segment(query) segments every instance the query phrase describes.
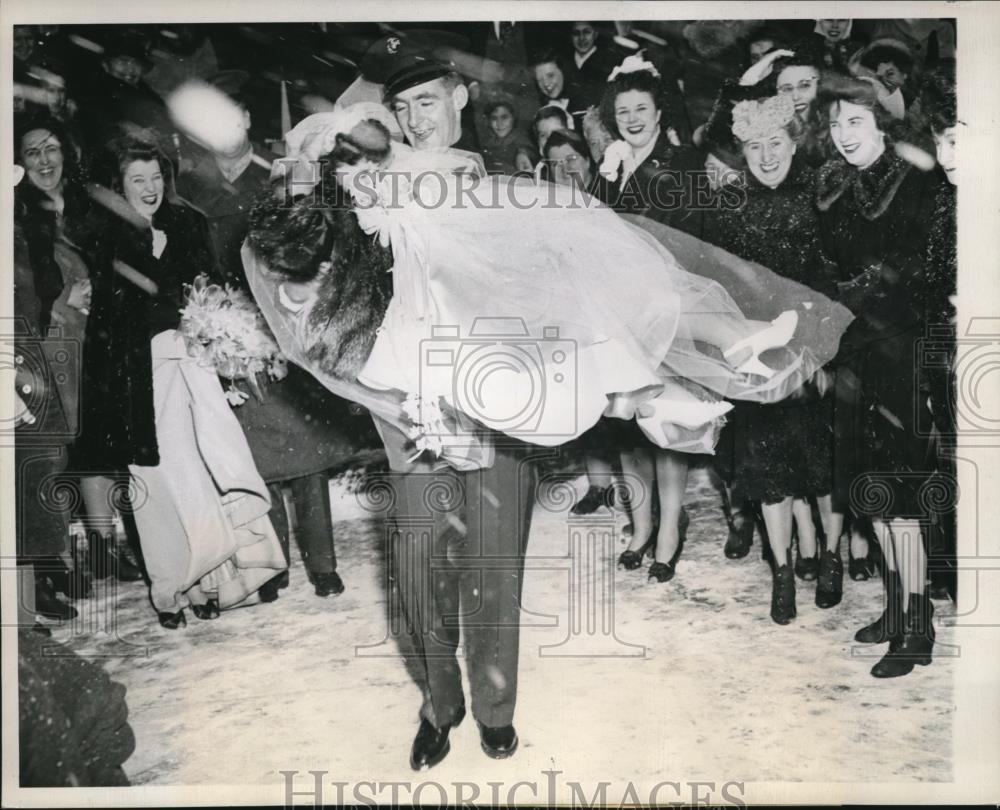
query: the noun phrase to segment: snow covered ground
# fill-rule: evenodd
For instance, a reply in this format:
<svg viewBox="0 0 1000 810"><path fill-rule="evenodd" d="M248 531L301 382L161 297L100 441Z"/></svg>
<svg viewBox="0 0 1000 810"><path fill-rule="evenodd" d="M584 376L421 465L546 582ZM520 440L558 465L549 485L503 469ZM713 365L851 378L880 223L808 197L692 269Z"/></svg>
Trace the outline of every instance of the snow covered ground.
<svg viewBox="0 0 1000 810"><path fill-rule="evenodd" d="M614 570L620 538L602 544L598 536L624 522L604 511L584 521L568 519L569 493L536 508L525 581L517 726L522 746L513 758L499 762L483 756L471 720L452 732L452 754L423 778L443 782L545 782L545 771L561 771L558 779L648 786L670 781L946 782L952 779L953 665L946 653L951 631L940 625L934 664L899 680L877 681L867 672L885 648L857 648L851 635L881 612L882 583L845 581L844 602L830 611L813 604L814 585L798 582L798 620L783 628L769 620L770 580L758 537L748 558L729 562L721 553L726 534L718 496L704 470L693 471L687 501L692 526L673 582L647 585L645 573ZM299 771L294 790L310 789L310 770L327 772L325 782L414 780L407 761L421 698L389 629L383 528L344 486L332 487L339 568L348 589L340 598L317 599L297 558L293 562L290 586L275 603L234 610L209 623L189 616L186 630L160 629L143 585L119 585L111 598L80 601L81 619L54 634L80 652L101 656L112 677L125 684L138 749L124 767L135 785L271 785L280 803L286 771ZM953 604L937 603L939 618L953 612ZM678 795L663 791L661 801L678 801ZM570 483L579 494L586 484L581 478ZM514 799L532 801L530 787ZM422 801L441 801L429 790Z"/></svg>

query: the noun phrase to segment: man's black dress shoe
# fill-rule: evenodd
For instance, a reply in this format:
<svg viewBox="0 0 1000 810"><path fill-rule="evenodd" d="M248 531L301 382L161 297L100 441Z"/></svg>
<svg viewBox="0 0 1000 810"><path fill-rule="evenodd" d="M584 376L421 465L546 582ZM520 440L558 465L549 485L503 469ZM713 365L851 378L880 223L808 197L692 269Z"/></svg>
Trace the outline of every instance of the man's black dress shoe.
<svg viewBox="0 0 1000 810"><path fill-rule="evenodd" d="M482 750L490 757L496 759L504 759L513 755L517 749L519 741L515 728L511 725L500 727L490 728L478 723L480 733Z"/></svg>
<svg viewBox="0 0 1000 810"><path fill-rule="evenodd" d="M319 597L327 597L331 595L339 595L345 590L345 586L336 571L325 573L315 573L311 575L315 593Z"/></svg>
<svg viewBox="0 0 1000 810"><path fill-rule="evenodd" d="M426 719L422 719L421 723L412 745L410 761L411 768L415 771L419 771L431 768L440 762L446 757L450 750L449 734L452 727L458 727L464 718L465 710L463 706L456 715L452 723L446 724L439 729Z"/></svg>

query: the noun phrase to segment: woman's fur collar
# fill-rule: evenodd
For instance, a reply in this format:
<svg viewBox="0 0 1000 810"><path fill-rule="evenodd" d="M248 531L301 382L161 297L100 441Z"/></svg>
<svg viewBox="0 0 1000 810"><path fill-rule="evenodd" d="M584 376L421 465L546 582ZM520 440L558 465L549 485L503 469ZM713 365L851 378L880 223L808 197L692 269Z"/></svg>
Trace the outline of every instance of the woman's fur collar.
<svg viewBox="0 0 1000 810"><path fill-rule="evenodd" d="M868 169L858 170L840 157L830 160L819 169L817 180L817 206L820 211L828 211L850 188L853 192L861 214L867 219L873 220L881 217L892 203L896 194L914 166L902 158L887 144L884 154Z"/></svg>

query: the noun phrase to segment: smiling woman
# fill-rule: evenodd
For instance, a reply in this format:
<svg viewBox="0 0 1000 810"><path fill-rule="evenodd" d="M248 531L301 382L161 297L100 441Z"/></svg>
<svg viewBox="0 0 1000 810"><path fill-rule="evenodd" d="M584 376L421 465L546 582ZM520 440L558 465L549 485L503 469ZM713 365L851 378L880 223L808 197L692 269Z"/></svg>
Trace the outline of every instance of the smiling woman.
<svg viewBox="0 0 1000 810"><path fill-rule="evenodd" d="M925 594L926 557L923 543L928 535L911 516L926 514L919 501L927 479L928 437L917 425L930 423L931 417L915 364L899 360L914 357L929 320L924 306L928 236L934 216L936 176L913 168L895 150L889 116L882 108L872 84L860 80L828 77L821 89L818 108L835 155L818 173L816 203L819 208L825 253L839 266L841 299L857 317L842 340L836 385L834 507L841 513L849 507L860 508L858 483L872 480L889 494L880 508L869 515L887 563L888 610L879 620L858 632L855 640L864 643L892 642L888 653L871 671L876 678L898 677L911 671L915 663L930 664L934 635L930 604Z"/></svg>
<svg viewBox="0 0 1000 810"><path fill-rule="evenodd" d="M197 618L215 619L221 610L241 601L286 566L269 521L266 489L253 464L241 430L229 408L215 373L190 360L177 331L186 287L200 274L216 275L206 222L198 212L168 200L172 193L172 166L154 139L126 136L111 142L110 186L119 196L118 215L103 234L105 272L94 278L93 305L84 346L82 431L72 450L74 469L105 475L130 473L148 495L144 508L134 511L153 599L162 626L172 630L186 624L183 608L190 605ZM210 482L209 469L217 470L220 452L239 474L235 488L232 480L222 485L231 497L239 497L259 535L252 539L239 533L217 500L223 496ZM221 440L226 448L208 446Z"/></svg>
<svg viewBox="0 0 1000 810"><path fill-rule="evenodd" d="M627 58L612 74L601 103L601 118L608 131L619 140L607 148L601 168L602 182L595 190L596 196L620 212L639 214L695 235L701 236L702 216L691 203L695 182L693 173L702 170L703 162L693 148L680 145L669 121L664 120L662 99L664 90L660 74L652 64L632 55Z"/></svg>
<svg viewBox="0 0 1000 810"><path fill-rule="evenodd" d="M813 397L778 409L739 403L724 431L716 461L717 471L730 488L733 505L760 501L774 563L771 617L777 624L789 624L795 617L795 575L817 581L816 604L823 609L832 607L841 601L843 567L837 544L840 529L832 523L832 446L829 440L832 414L830 399ZM820 247L818 218L812 203L813 171L794 158L803 127L788 94L738 102L732 110L732 132L739 142L751 173L743 203L737 210L720 209L710 221L708 240L744 259L759 262L776 272L827 295L835 292L830 263L824 260ZM817 556L817 535L807 498L815 498L823 523L826 548ZM793 526L797 531L798 551L793 572L791 558Z"/></svg>

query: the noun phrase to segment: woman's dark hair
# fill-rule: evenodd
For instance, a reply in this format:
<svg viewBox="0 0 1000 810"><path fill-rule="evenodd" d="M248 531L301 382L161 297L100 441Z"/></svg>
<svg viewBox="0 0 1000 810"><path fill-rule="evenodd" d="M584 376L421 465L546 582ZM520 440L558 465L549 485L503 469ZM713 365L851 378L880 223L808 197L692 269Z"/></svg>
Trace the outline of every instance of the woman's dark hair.
<svg viewBox="0 0 1000 810"><path fill-rule="evenodd" d="M326 158L334 167L341 165L355 165L364 160L379 163L387 159L391 152L391 133L381 122L369 119L353 129L351 134L339 133L336 138L336 145Z"/></svg>
<svg viewBox="0 0 1000 810"><path fill-rule="evenodd" d="M825 71L825 63L822 53L814 43L806 41L801 41L789 45L787 49L795 53L791 56L780 57L774 61L771 77L776 88L779 75L783 70L789 67L810 67L817 71L818 78L822 79Z"/></svg>
<svg viewBox="0 0 1000 810"><path fill-rule="evenodd" d="M955 75L953 65L941 64L926 72L922 76L919 97L919 114L925 125L932 133L939 133L957 125L957 104Z"/></svg>
<svg viewBox="0 0 1000 810"><path fill-rule="evenodd" d="M297 282L306 282L315 278L323 262L342 263L347 270L352 262L378 267L382 274L392 267L391 253L361 231L346 194L338 182L336 171L340 165L355 165L363 160L379 162L386 158L391 148L391 138L387 128L375 121L367 121L373 129L352 135L338 134L334 148L325 158L320 182L313 195L292 199L280 184L264 192L255 203L250 213L249 244L268 264L271 270Z"/></svg>
<svg viewBox="0 0 1000 810"><path fill-rule="evenodd" d="M776 29L770 26L765 25L750 34L746 39L747 47L755 42L759 42L768 41L772 43L772 47L769 51L782 47L786 39L784 35Z"/></svg>
<svg viewBox="0 0 1000 810"><path fill-rule="evenodd" d="M23 137L35 130L46 130L52 133L59 141L63 157L63 171L64 185L82 183L84 173L81 166L79 148L62 122L47 112L16 114L14 124L15 163L23 166L22 143ZM21 183L30 182L26 177Z"/></svg>
<svg viewBox="0 0 1000 810"><path fill-rule="evenodd" d="M563 129L568 129L569 125L569 114L562 108L555 105L545 105L537 111L532 121L532 130L535 134L537 139L538 129L538 124L542 121L551 118L556 118L560 120Z"/></svg>
<svg viewBox="0 0 1000 810"><path fill-rule="evenodd" d="M879 65L885 63L893 64L899 71L910 76L913 70L913 58L904 47L894 45L889 43L875 45L863 53L860 61L863 66L875 72Z"/></svg>
<svg viewBox="0 0 1000 810"><path fill-rule="evenodd" d="M484 109L484 116L487 120L498 108L505 108L510 113L515 124L517 124L517 114L513 104L506 100L501 99L490 102Z"/></svg>
<svg viewBox="0 0 1000 810"><path fill-rule="evenodd" d="M737 99L732 86L726 86L717 96L708 119L702 126L697 128L693 135L694 144L706 155L711 154L733 168L743 168L744 158L739 144L732 132L733 120L732 111Z"/></svg>
<svg viewBox="0 0 1000 810"><path fill-rule="evenodd" d="M266 191L251 209L247 242L274 272L294 282L309 282L316 278L324 262L332 263L308 318L308 328L319 338L306 348L306 355L326 372L341 379L354 380L369 356L375 341L376 329L383 319L392 295L392 251L381 246L377 238L364 233L337 183L336 160L324 164L322 178L315 195L288 200L283 188ZM368 147L359 145L357 138L339 139L333 152L355 162L368 152Z"/></svg>
<svg viewBox="0 0 1000 810"><path fill-rule="evenodd" d="M830 131L831 110L833 106L845 102L860 106L872 112L878 129L896 140L903 132L903 128L879 102L875 88L873 84L857 78L850 77L834 72L829 72L822 78L816 101L818 116L817 136L829 157L839 155L830 138Z"/></svg>
<svg viewBox="0 0 1000 810"><path fill-rule="evenodd" d="M322 263L331 260L337 227L337 220L332 210L323 206L313 206L301 200L285 204L284 195L276 189L263 192L251 210L249 220L248 243L267 263L271 270L295 282L307 282L316 277Z"/></svg>
<svg viewBox="0 0 1000 810"><path fill-rule="evenodd" d="M615 109L617 98L620 94L632 91L644 92L650 94L656 109L661 110L665 109L664 88L660 79L647 70L641 70L628 73L619 73L614 80L608 82L600 104L600 113L603 124L612 135L617 138L622 137L616 124ZM663 127L667 126L666 122L660 122Z"/></svg>
<svg viewBox="0 0 1000 810"><path fill-rule="evenodd" d="M588 146L581 135L574 131L563 129L552 132L546 142L543 152L543 158L548 159L550 150L556 147L566 145L570 146L572 149L592 163L591 155Z"/></svg>
<svg viewBox="0 0 1000 810"><path fill-rule="evenodd" d="M565 78L566 70L566 64L562 52L553 48L546 48L535 53L530 60L529 66L533 69L540 65L552 63L556 65L563 73Z"/></svg>
<svg viewBox="0 0 1000 810"><path fill-rule="evenodd" d="M113 139L108 143L106 151L107 163L105 167L109 187L118 194L123 194L124 184L124 172L129 165L136 161L157 161L163 176L165 198L172 198L174 194L173 164L160 144L159 137L154 131L148 130L141 133L126 134Z"/></svg>

